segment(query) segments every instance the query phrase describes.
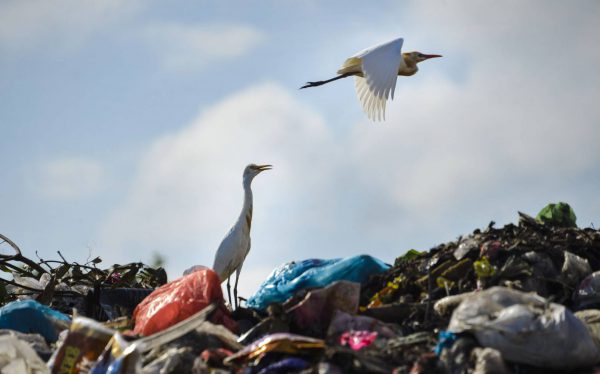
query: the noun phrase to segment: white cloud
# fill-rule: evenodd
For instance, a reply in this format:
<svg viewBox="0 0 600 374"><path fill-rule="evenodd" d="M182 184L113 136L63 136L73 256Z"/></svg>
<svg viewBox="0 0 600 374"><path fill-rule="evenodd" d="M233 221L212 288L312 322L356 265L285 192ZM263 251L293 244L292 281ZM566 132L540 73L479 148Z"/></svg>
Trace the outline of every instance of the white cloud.
<svg viewBox="0 0 600 374"><path fill-rule="evenodd" d="M38 175L30 180L31 187L35 190L37 194L46 198L67 200L88 198L104 190L108 185L108 176L102 164L94 160L82 158L70 157L72 158L61 158L48 161L40 165L38 169Z"/></svg>
<svg viewBox="0 0 600 374"><path fill-rule="evenodd" d="M110 0L95 2L72 0L61 0L51 1L35 0L31 1L9 0L0 2L0 50L4 49L13 52L20 52L43 48L62 49L70 49L80 45L88 37L100 28L108 30L119 20L132 14L138 7L139 1Z"/></svg>
<svg viewBox="0 0 600 374"><path fill-rule="evenodd" d="M143 34L148 43L153 47L167 69L176 70L190 70L202 68L216 61L230 59L244 55L257 46L265 39L264 34L255 28L249 26L216 24L208 25L188 25L177 23L162 23L148 26Z"/></svg>

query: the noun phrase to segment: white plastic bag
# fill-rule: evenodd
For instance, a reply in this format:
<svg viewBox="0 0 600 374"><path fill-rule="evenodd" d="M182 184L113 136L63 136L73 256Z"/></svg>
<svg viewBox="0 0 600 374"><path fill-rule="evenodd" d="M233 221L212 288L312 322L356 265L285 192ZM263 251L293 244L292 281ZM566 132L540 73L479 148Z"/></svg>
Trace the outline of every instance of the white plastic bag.
<svg viewBox="0 0 600 374"><path fill-rule="evenodd" d="M16 336L6 335L0 337L0 371L4 374L21 374L25 373L38 374L47 374L50 372L47 366L30 346L26 342L19 340Z"/></svg>
<svg viewBox="0 0 600 374"><path fill-rule="evenodd" d="M600 353L584 323L562 305L548 302L543 298L535 294L522 292L502 287L494 287L472 295L463 301L454 311L447 330L456 333L471 331L482 346L497 349L506 360L546 368L562 370L592 366L600 361Z"/></svg>

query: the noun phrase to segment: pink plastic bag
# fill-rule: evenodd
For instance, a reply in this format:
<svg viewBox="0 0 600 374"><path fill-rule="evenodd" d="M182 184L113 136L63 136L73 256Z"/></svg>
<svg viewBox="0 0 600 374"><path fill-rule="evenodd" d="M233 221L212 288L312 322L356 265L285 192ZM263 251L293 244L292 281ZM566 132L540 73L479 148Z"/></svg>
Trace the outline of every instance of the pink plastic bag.
<svg viewBox="0 0 600 374"><path fill-rule="evenodd" d="M218 275L212 269L201 269L181 277L158 288L145 298L134 310L133 317L135 324L134 333L147 336L163 330L191 316L215 301L220 306L213 314L210 320L214 323L221 324L234 332L238 331L236 322L229 317L229 312L225 306Z"/></svg>
<svg viewBox="0 0 600 374"><path fill-rule="evenodd" d="M362 330L359 331L353 330L345 332L341 335L340 340L340 345L346 345L350 346L354 350L359 350L372 344L376 340L378 333L374 331L370 331Z"/></svg>

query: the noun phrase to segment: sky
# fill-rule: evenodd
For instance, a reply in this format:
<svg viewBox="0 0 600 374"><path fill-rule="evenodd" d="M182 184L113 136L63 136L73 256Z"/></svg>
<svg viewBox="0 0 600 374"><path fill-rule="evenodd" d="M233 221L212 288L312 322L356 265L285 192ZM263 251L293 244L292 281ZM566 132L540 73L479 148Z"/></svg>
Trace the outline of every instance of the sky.
<svg viewBox="0 0 600 374"><path fill-rule="evenodd" d="M273 170L261 174L253 181L254 209L252 247L242 269L240 295L248 298L276 266L295 259L343 257L366 253L390 263L409 249L425 250L496 221L500 225L517 221L518 210L534 215L549 202L566 201L574 208L580 226L600 225L600 3L592 0L424 1L203 1L113 0L86 2L75 0L33 1L3 0L0 9L0 232L15 241L28 257L57 258L57 250L70 260L82 262L100 255L105 266L136 261L151 262L157 252L165 257L170 280L192 265L211 265L218 245L236 219L242 207L242 171L248 163L273 164ZM316 88L298 90L305 82L331 78L346 58L365 48L398 37L404 37L403 50L444 55L421 64L417 75L398 78L394 100L388 103L385 123L372 123L361 110L351 77Z"/></svg>

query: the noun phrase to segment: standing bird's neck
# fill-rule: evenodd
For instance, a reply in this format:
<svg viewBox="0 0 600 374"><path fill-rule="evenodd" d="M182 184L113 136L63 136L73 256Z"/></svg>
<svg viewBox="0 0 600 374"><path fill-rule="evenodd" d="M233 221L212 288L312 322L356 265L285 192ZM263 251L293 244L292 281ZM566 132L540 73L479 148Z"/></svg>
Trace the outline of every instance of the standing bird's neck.
<svg viewBox="0 0 600 374"><path fill-rule="evenodd" d="M251 184L252 180L250 179L244 179L243 181L244 197L244 201L242 210L240 218L245 220L246 224L248 230L250 230L251 226L253 206L253 197L251 188Z"/></svg>

